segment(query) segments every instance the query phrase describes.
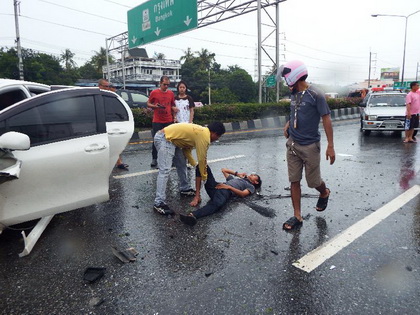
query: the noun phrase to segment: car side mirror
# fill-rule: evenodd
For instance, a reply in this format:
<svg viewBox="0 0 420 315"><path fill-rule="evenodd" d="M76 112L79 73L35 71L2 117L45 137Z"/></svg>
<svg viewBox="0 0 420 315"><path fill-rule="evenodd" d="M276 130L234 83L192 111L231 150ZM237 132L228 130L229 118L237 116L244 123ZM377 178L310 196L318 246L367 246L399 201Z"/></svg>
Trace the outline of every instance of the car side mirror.
<svg viewBox="0 0 420 315"><path fill-rule="evenodd" d="M362 107L366 107L367 104L364 102L362 102L358 104L360 105L358 106Z"/></svg>
<svg viewBox="0 0 420 315"><path fill-rule="evenodd" d="M25 134L17 132L12 131L4 134L0 136L0 149L17 150L29 150L30 148L30 137Z"/></svg>

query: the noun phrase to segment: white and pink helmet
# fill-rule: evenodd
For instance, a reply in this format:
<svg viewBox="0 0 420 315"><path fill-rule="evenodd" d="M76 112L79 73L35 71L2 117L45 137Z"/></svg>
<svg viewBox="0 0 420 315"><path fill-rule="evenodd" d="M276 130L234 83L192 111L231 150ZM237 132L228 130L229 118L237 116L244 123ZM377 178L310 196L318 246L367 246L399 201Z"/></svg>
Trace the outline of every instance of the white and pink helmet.
<svg viewBox="0 0 420 315"><path fill-rule="evenodd" d="M303 77L303 76L308 75L308 73L306 65L302 62L297 60L293 60L286 63L280 67L278 68L277 75L276 77L278 81L283 77L286 82L287 86L293 86L297 81Z"/></svg>

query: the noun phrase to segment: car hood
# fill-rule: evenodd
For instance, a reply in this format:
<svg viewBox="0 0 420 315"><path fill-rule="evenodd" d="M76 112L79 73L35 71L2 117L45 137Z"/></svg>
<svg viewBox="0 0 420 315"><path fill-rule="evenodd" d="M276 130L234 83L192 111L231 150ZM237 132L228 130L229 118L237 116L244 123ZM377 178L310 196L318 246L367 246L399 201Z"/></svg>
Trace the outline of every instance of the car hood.
<svg viewBox="0 0 420 315"><path fill-rule="evenodd" d="M366 108L365 113L368 115L387 116L405 116L406 110L405 106L401 106L399 107L370 107Z"/></svg>

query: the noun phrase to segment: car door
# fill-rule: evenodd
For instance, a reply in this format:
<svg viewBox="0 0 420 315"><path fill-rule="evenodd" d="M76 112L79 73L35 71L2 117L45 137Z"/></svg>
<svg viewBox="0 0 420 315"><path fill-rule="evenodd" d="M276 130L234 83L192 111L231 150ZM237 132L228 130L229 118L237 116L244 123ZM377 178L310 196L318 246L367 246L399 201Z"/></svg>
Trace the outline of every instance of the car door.
<svg viewBox="0 0 420 315"><path fill-rule="evenodd" d="M31 148L26 151L12 151L13 156L22 162L19 178L0 184L0 223L6 226L90 205L108 199L110 152L110 148L107 134L101 97L98 89L84 89L64 90L46 93L24 101L9 109L0 112L0 134L9 131L16 131L28 135L31 141Z"/></svg>
<svg viewBox="0 0 420 315"><path fill-rule="evenodd" d="M110 148L110 170L112 170L119 156L126 146L133 134L134 130L134 119L130 108L124 100L119 96L117 94L102 90L105 112L106 126Z"/></svg>

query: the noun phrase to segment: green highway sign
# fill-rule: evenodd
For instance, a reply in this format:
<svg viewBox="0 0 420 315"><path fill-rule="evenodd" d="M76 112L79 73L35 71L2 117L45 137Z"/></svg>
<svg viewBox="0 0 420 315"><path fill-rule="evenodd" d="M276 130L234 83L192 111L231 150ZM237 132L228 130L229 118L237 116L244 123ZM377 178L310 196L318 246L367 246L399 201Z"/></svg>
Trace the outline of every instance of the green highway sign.
<svg viewBox="0 0 420 315"><path fill-rule="evenodd" d="M405 81L403 82L394 82L393 87L395 89L410 88L410 85L411 81Z"/></svg>
<svg viewBox="0 0 420 315"><path fill-rule="evenodd" d="M271 75L267 77L266 80L266 87L274 87L276 84L276 77L275 75Z"/></svg>
<svg viewBox="0 0 420 315"><path fill-rule="evenodd" d="M183 32L197 27L197 0L150 0L132 9L127 12L128 30L128 36L129 48L132 48Z"/></svg>

